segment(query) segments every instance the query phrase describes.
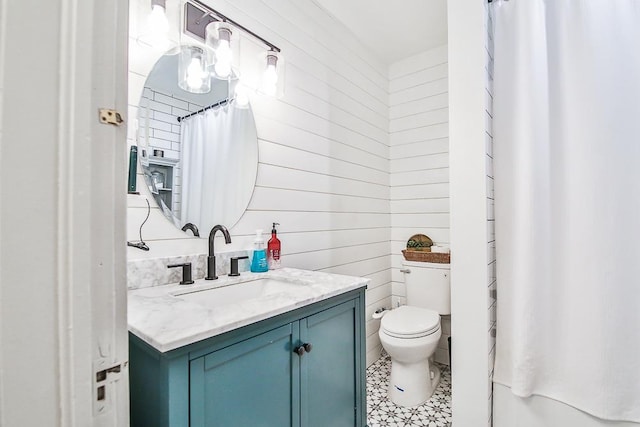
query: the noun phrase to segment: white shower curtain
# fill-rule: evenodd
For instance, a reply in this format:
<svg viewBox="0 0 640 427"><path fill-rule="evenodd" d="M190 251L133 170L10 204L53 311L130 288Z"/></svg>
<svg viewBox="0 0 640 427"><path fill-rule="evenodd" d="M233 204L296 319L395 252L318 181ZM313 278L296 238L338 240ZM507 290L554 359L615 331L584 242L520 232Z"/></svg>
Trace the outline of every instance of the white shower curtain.
<svg viewBox="0 0 640 427"><path fill-rule="evenodd" d="M181 124L181 174L182 178L180 224L191 223L196 224L203 238L215 224L232 225L229 221L237 220L237 213L244 210L248 202L246 192L241 189L254 185L255 174L247 173L247 164L257 163L257 158L252 162L247 162L246 156L256 157L255 150L249 150L246 144L255 144L257 138L251 110L238 108L228 105L221 108L211 109L183 120Z"/></svg>
<svg viewBox="0 0 640 427"><path fill-rule="evenodd" d="M495 382L511 387L513 394L524 397L535 394L552 398L604 419L640 422L640 0L512 0L493 2L495 54L494 81L494 147L498 305Z"/></svg>

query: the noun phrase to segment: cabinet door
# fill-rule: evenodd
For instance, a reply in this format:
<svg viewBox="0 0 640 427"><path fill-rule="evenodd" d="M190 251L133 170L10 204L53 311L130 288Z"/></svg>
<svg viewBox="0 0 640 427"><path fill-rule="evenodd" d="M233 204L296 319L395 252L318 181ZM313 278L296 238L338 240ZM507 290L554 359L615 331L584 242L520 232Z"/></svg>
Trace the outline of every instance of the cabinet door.
<svg viewBox="0 0 640 427"><path fill-rule="evenodd" d="M225 427L251 426L256 427L299 427L299 357L293 353L292 343L298 339L297 321L235 344L190 362L190 426Z"/></svg>
<svg viewBox="0 0 640 427"><path fill-rule="evenodd" d="M301 410L303 427L352 427L361 423L358 405L361 386L360 332L359 309L353 300L300 320L300 338L303 343L311 344L311 350L301 357Z"/></svg>

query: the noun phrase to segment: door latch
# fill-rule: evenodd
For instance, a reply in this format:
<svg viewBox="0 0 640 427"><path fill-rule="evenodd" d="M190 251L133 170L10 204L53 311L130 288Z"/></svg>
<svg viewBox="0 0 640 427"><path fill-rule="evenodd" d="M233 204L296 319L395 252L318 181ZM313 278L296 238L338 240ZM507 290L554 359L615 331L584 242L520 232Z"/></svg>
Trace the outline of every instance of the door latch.
<svg viewBox="0 0 640 427"><path fill-rule="evenodd" d="M111 411L116 399L117 394L115 389L117 388L116 384L124 376L128 376L128 361L126 361L112 365L108 362L114 362L103 358L94 361L93 401L93 411L96 416Z"/></svg>
<svg viewBox="0 0 640 427"><path fill-rule="evenodd" d="M121 114L115 110L102 108L99 111L99 118L101 123L106 124L112 124L118 126L124 122Z"/></svg>

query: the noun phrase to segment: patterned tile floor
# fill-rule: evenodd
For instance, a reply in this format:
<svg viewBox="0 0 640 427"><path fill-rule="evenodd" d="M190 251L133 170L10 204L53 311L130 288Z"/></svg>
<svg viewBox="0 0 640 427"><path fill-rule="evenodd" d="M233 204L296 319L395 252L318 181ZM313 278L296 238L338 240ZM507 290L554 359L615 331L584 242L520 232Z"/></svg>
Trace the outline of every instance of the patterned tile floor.
<svg viewBox="0 0 640 427"><path fill-rule="evenodd" d="M446 427L451 425L451 384L450 371L447 366L438 364L441 370L441 376L438 387L431 398L424 405L408 408L397 406L387 398L388 379L391 366L391 361L389 355L384 355L367 369L367 409L368 427L415 427L425 426L432 427Z"/></svg>

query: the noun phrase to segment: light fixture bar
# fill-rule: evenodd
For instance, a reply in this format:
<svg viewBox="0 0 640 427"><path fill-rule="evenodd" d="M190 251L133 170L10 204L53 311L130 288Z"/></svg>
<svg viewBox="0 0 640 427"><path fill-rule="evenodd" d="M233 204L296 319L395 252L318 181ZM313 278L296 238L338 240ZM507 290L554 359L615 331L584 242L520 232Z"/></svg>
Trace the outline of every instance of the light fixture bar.
<svg viewBox="0 0 640 427"><path fill-rule="evenodd" d="M190 0L185 3L185 20L184 31L196 36L205 41L205 27L212 22L219 21L230 23L230 24L257 39L267 46L272 50L276 52L281 52L280 48L233 20L215 10L198 0Z"/></svg>

